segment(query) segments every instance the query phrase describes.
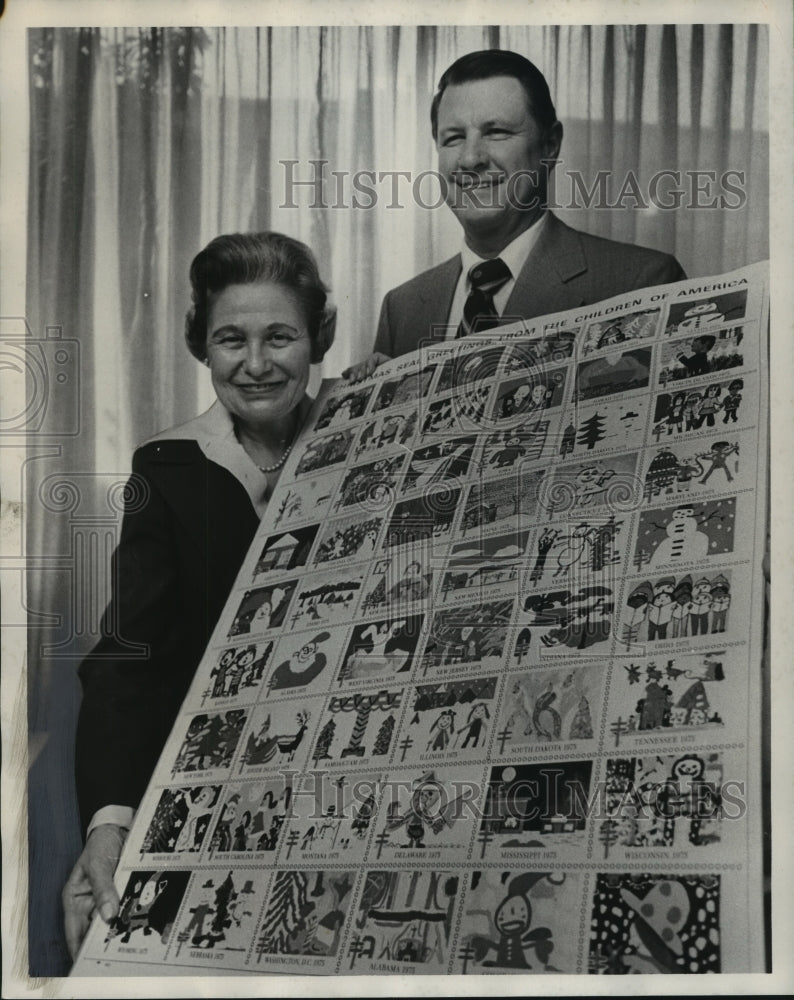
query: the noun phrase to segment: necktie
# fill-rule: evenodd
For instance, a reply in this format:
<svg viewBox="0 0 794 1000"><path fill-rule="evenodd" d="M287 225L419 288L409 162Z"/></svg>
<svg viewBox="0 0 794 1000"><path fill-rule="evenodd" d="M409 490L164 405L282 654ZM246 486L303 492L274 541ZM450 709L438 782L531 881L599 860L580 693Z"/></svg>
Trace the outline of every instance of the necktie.
<svg viewBox="0 0 794 1000"><path fill-rule="evenodd" d="M463 314L456 336L458 338L466 336L472 333L490 329L498 325L498 315L494 306L493 297L512 276L508 266L499 258L484 261L473 266L469 273L470 291L465 303Z"/></svg>

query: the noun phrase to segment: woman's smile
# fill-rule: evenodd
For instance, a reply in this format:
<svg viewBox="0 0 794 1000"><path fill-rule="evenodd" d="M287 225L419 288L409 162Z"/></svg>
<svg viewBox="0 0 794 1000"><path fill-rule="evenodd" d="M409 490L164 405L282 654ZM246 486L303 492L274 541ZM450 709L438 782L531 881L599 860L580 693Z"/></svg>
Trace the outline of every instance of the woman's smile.
<svg viewBox="0 0 794 1000"><path fill-rule="evenodd" d="M311 358L311 343L304 311L293 290L270 281L228 286L217 295L209 311L207 355L214 387L219 399L243 428L254 434L259 430L279 431L279 424L291 415L304 396L309 377Z"/></svg>

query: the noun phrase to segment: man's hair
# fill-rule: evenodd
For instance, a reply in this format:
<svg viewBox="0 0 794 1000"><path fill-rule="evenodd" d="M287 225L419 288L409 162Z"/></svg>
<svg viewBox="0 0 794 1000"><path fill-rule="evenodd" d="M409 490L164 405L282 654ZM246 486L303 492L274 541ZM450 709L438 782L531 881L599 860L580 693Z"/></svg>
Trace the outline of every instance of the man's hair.
<svg viewBox="0 0 794 1000"><path fill-rule="evenodd" d="M540 129L545 133L552 127L557 119L555 110L545 78L539 69L522 55L508 50L492 49L469 53L459 58L444 72L439 81L438 88L431 105L432 138L437 139L438 125L438 110L442 95L447 87L501 76L512 77L518 80L527 95L530 111Z"/></svg>

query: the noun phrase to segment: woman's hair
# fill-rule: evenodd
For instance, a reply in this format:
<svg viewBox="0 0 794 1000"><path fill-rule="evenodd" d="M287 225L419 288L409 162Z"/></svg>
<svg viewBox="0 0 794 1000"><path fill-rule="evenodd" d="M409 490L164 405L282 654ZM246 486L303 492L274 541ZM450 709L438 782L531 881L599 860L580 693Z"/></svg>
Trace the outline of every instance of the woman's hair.
<svg viewBox="0 0 794 1000"><path fill-rule="evenodd" d="M327 302L327 288L321 279L314 255L305 244L288 236L274 232L223 234L215 238L194 258L190 268L192 305L186 317L185 336L190 352L202 362L206 359L207 328L209 311L215 296L231 285L270 282L283 286L294 293L304 311L312 347L311 362L319 362L334 340L335 311Z"/></svg>

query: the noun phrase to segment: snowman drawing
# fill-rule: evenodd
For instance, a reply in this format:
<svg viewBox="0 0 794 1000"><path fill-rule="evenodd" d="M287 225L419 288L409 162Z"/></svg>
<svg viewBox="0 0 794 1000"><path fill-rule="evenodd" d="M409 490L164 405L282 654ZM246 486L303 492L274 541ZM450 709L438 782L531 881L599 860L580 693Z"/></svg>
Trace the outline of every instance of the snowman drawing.
<svg viewBox="0 0 794 1000"><path fill-rule="evenodd" d="M720 311L717 304L712 302L695 305L685 311L684 318L678 325L678 331L684 330L699 329L705 326L711 326L719 324L725 321L724 313Z"/></svg>
<svg viewBox="0 0 794 1000"><path fill-rule="evenodd" d="M695 515L693 507L687 506L680 506L673 511L670 520L664 528L666 536L657 547L650 561L650 566L673 562L699 560L708 556L709 537L700 530L700 523Z"/></svg>

